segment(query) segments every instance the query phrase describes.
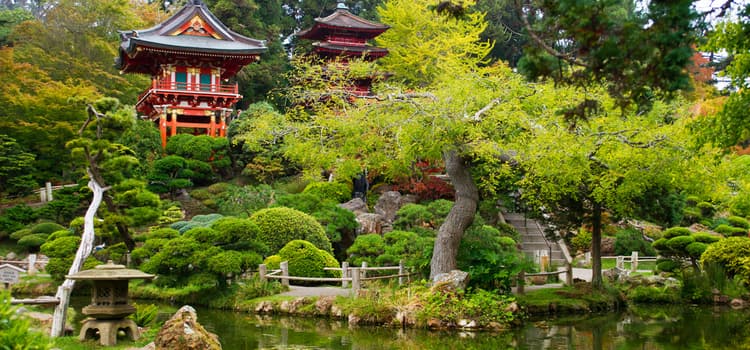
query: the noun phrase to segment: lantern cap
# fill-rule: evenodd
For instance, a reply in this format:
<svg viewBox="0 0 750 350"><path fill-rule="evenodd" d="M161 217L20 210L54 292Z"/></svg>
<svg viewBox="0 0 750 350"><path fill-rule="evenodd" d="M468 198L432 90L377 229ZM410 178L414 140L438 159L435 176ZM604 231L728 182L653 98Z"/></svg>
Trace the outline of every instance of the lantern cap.
<svg viewBox="0 0 750 350"><path fill-rule="evenodd" d="M145 273L139 270L126 268L124 265L115 264L110 260L105 264L99 265L92 269L81 271L72 275L66 275L66 279L79 280L119 280L142 279L153 279L156 275Z"/></svg>

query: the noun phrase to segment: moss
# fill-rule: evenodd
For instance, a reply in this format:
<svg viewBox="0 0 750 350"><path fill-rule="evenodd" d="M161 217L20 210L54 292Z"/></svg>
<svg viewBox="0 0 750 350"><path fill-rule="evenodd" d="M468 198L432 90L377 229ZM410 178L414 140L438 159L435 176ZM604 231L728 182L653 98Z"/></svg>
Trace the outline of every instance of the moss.
<svg viewBox="0 0 750 350"><path fill-rule="evenodd" d="M524 295L517 296L520 305L525 308L527 313L531 315L558 314L569 313L573 314L578 313L586 313L594 311L605 311L615 309L623 302L618 292L614 291L592 289L590 284L577 284L572 287L565 287L557 289L541 289L529 292Z"/></svg>

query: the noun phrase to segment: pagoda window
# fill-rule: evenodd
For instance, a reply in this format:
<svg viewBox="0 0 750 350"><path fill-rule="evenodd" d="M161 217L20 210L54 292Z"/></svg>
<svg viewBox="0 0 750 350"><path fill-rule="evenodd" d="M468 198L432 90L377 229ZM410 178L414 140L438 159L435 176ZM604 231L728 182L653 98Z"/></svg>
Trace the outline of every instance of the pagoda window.
<svg viewBox="0 0 750 350"><path fill-rule="evenodd" d="M199 86L201 91L208 91L212 90L212 75L209 73L201 73L200 76Z"/></svg>
<svg viewBox="0 0 750 350"><path fill-rule="evenodd" d="M176 90L186 90L187 88L187 72L182 71L184 72L176 72L175 75Z"/></svg>

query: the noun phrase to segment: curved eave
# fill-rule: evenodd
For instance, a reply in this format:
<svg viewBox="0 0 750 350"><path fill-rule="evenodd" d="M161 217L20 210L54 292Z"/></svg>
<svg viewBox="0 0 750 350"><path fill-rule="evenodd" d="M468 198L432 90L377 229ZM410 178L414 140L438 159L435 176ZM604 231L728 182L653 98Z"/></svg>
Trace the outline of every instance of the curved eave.
<svg viewBox="0 0 750 350"><path fill-rule="evenodd" d="M346 32L351 32L352 36L361 37L369 40L375 38L384 32L389 28L379 29L366 29L350 27L345 27L323 24L315 24L314 26L297 34L297 37L310 40L323 40L326 38L327 34L333 31Z"/></svg>
<svg viewBox="0 0 750 350"><path fill-rule="evenodd" d="M370 57L382 57L388 54L388 50L384 48L369 46L350 46L338 45L322 42L317 42L313 44L316 51L350 56L360 56L364 55Z"/></svg>
<svg viewBox="0 0 750 350"><path fill-rule="evenodd" d="M150 51L163 50L167 50L175 52L190 53L197 56L220 55L259 55L266 51L266 47L256 47L234 48L229 47L223 48L219 45L207 46L199 45L191 46L171 44L167 43L141 40L132 37L127 46L123 48L125 52L132 57L136 55L140 51L145 50Z"/></svg>

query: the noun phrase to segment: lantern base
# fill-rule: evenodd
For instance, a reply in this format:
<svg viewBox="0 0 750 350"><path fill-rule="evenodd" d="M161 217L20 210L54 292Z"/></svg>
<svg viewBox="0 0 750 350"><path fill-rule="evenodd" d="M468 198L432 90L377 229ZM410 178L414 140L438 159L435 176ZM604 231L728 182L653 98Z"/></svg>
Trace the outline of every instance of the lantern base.
<svg viewBox="0 0 750 350"><path fill-rule="evenodd" d="M140 335L137 326L133 320L129 319L103 320L88 318L83 323L78 339L82 341L89 338L95 338L98 329L100 344L104 346L112 346L116 345L117 339L117 334L119 330L123 330L128 337L135 341L139 339Z"/></svg>

